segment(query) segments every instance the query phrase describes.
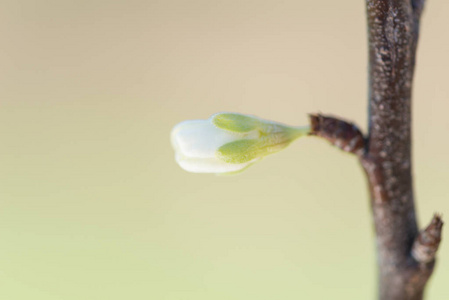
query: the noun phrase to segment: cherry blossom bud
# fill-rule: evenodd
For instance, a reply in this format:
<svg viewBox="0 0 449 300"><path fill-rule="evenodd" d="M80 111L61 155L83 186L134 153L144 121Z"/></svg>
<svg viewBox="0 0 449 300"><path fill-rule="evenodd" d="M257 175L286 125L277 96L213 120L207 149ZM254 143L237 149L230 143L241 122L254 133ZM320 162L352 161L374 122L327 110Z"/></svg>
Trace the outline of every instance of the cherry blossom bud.
<svg viewBox="0 0 449 300"><path fill-rule="evenodd" d="M278 123L261 119L257 117L234 113L218 113L205 120L193 120L181 122L172 129L171 136L171 141L174 148L176 161L186 171L197 173L232 173L241 171L267 155L282 150L294 140L309 133L309 127L291 127Z"/></svg>

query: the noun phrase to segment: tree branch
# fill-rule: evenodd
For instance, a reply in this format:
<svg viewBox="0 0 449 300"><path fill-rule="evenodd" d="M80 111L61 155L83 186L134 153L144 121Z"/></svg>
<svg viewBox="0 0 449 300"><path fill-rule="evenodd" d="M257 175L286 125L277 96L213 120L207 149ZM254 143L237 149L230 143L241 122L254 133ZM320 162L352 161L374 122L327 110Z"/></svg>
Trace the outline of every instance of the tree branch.
<svg viewBox="0 0 449 300"><path fill-rule="evenodd" d="M379 266L379 296L381 300L422 299L423 290L413 286L410 281L421 269L410 260L412 244L418 232L415 214L412 180L411 155L411 95L418 27L417 21L422 9L422 1L414 1L419 10L415 11L410 0L367 0L368 29L369 39L369 131L367 151L361 162L368 176L371 192L373 217L376 230L377 246ZM378 178L374 183L372 178Z"/></svg>
<svg viewBox="0 0 449 300"><path fill-rule="evenodd" d="M418 235L418 230L415 212L412 181L411 136L411 94L419 29L419 23L425 0L366 0L368 23L369 47L369 135L365 138L353 124L331 117L311 114L311 134L323 137L343 150L358 155L367 176L371 198L371 205L376 233L379 275L379 300L423 300L424 287L433 270L436 252L438 248L443 223L437 214L430 225Z"/></svg>

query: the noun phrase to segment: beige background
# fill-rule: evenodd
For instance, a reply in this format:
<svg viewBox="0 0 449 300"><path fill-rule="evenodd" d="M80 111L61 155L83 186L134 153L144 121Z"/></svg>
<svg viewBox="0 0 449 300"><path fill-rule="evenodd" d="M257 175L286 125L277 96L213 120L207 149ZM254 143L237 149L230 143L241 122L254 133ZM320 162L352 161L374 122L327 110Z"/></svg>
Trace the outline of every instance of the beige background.
<svg viewBox="0 0 449 300"><path fill-rule="evenodd" d="M89 299L222 300L323 299L375 299L375 259L373 233L365 183L356 159L314 138L302 139L236 177L188 174L175 164L168 137L172 126L185 119L206 118L219 110L247 113L293 125L306 124L308 112L332 113L355 121L366 131L367 113L367 42L363 1L180 1L128 1L0 0L0 299ZM448 136L449 2L440 0L430 0L425 11L420 40L414 102L414 168L420 223L427 223L435 211L449 215L449 145ZM448 299L449 249L445 233L437 268L428 290L429 299Z"/></svg>

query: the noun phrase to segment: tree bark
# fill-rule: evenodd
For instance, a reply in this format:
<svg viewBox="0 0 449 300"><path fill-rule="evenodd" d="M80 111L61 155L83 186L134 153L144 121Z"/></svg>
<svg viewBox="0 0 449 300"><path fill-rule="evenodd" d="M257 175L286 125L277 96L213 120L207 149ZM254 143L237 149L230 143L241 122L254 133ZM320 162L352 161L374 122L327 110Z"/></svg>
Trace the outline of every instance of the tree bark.
<svg viewBox="0 0 449 300"><path fill-rule="evenodd" d="M435 262L435 255L441 239L442 222L440 216L435 215L429 226L419 234L415 212L412 179L411 135L411 95L419 28L419 22L424 3L424 0L366 0L368 24L369 48L369 132L367 138L363 136L354 124L329 116L317 115L310 115L312 134L326 139L343 150L357 155L366 173L371 197L371 205L376 236L378 271L379 300L422 300L425 286L432 272Z"/></svg>
<svg viewBox="0 0 449 300"><path fill-rule="evenodd" d="M379 298L383 300L422 299L424 285L430 275L433 264L426 266L423 273L417 262L411 256L411 248L418 233L414 204L412 181L411 136L411 93L419 26L419 18L422 8L422 1L418 13L410 0L367 0L368 33L369 39L369 131L365 153L362 158L362 164L368 176L371 195L371 203L375 227L379 268Z"/></svg>

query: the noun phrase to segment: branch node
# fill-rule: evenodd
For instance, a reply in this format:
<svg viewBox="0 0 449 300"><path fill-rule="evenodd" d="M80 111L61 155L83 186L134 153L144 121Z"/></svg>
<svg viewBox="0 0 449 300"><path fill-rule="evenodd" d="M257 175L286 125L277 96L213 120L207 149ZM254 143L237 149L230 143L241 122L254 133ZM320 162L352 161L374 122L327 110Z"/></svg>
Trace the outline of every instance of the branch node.
<svg viewBox="0 0 449 300"><path fill-rule="evenodd" d="M334 145L346 152L349 152L361 156L363 153L365 145L365 140L359 129L352 123L330 116L326 116L319 114L310 114L311 131L311 135L319 136L327 140Z"/></svg>
<svg viewBox="0 0 449 300"><path fill-rule="evenodd" d="M441 234L442 230L443 222L439 214L435 214L431 222L426 229L420 232L415 241L412 248L412 255L415 260L421 263L428 263L434 260L441 240Z"/></svg>

